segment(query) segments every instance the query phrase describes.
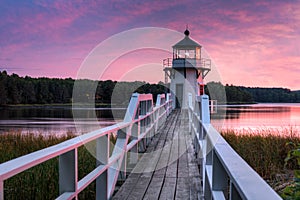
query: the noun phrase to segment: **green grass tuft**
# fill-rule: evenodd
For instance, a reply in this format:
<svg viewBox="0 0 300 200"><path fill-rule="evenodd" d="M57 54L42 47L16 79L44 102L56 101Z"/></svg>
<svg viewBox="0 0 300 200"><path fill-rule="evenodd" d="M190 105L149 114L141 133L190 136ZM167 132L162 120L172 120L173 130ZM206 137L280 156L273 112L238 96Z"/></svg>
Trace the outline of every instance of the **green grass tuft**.
<svg viewBox="0 0 300 200"><path fill-rule="evenodd" d="M58 181L59 174L58 171L58 157L52 159L25 171L9 179L4 182L4 193L5 199L53 199L57 198L59 194ZM4 162L50 146L55 145L76 136L71 133L60 136L49 136L30 134L22 134L19 132L11 131L8 133L0 135L0 149L2 153L0 155L0 163ZM83 146L78 149L78 176L80 180L82 178L95 168L96 159L88 152L88 150ZM94 183L85 190L79 195L80 199L95 199L95 185Z"/></svg>
<svg viewBox="0 0 300 200"><path fill-rule="evenodd" d="M285 183L289 182L292 178L292 170L296 169L297 166L296 163L289 163L286 169L284 166L285 162L284 161L288 152L292 149L285 144L292 141L296 143L300 142L300 138L295 131L291 128L290 130L283 130L283 132L280 130L267 129L255 130L243 130L239 131L233 130L227 130L220 132L225 139L241 157L273 187L276 191L280 191L283 187Z"/></svg>

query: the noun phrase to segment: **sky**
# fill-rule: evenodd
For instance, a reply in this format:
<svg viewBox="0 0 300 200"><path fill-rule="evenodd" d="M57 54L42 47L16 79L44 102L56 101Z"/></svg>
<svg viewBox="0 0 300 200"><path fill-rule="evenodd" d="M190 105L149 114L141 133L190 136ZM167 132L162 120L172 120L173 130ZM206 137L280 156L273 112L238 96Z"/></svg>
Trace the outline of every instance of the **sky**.
<svg viewBox="0 0 300 200"><path fill-rule="evenodd" d="M151 27L165 28L183 33L187 24L191 33L191 37L202 45L212 60L223 84L268 87L283 87L295 90L300 89L300 0L291 1L273 0L268 1L224 0L207 1L203 0L174 1L118 0L107 1L81 0L25 0L0 0L0 71L6 70L10 74L15 73L21 76L74 78L78 77L78 72L93 50L103 42L117 34L136 28ZM170 56L169 52L147 49L127 53L111 63L108 74L99 79L142 80L150 82L163 81L164 76L161 64L163 59ZM147 37L138 39L151 42L154 36L150 34ZM121 41L115 48L130 44ZM121 70L129 72L119 74Z"/></svg>

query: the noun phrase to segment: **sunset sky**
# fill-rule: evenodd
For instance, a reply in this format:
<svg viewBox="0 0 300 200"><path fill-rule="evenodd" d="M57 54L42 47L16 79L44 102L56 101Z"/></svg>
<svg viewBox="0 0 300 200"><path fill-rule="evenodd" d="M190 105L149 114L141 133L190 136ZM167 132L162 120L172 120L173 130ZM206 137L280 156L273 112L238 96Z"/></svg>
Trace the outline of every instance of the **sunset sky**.
<svg viewBox="0 0 300 200"><path fill-rule="evenodd" d="M6 70L9 74L16 73L22 76L76 78L79 69L83 61L98 44L115 34L135 28L150 27L159 27L184 32L187 23L191 33L191 37L200 43L209 54L220 74L223 83L248 86L285 87L295 90L300 88L300 0L289 1L275 0L265 1L223 0L207 1L201 0L173 1L167 0L163 1L127 0L99 1L67 0L63 1L41 0L28 0L24 1L12 0L1 0L0 5L0 71ZM162 59L169 55L165 52L147 50L138 54L134 52L129 56L123 56L112 64L113 73L118 73L119 68L130 70L131 65L140 65L134 76L128 75L128 80L135 79L143 79L143 76L135 76L139 73L152 73L147 71L151 67L147 63L162 63ZM163 79L162 66L156 64L157 71L154 77L144 81L156 82ZM136 62L135 58L140 59L144 58L143 62ZM151 35L144 40L151 41ZM121 42L120 46L126 44Z"/></svg>

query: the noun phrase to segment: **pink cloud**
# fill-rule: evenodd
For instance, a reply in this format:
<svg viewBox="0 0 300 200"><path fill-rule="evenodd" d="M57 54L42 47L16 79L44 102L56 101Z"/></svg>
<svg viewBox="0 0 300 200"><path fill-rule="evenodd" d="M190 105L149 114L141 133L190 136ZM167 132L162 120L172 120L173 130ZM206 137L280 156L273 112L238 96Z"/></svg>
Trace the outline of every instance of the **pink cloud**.
<svg viewBox="0 0 300 200"><path fill-rule="evenodd" d="M247 3L238 1L231 5L220 2L212 2L201 5L197 2L166 1L138 2L132 5L126 1L113 1L109 2L76 0L60 2L36 1L32 7L16 7L0 23L2 27L8 27L7 33L2 32L1 43L0 64L10 66L23 66L28 68L27 74L50 76L76 76L76 72L86 55L100 42L114 34L131 28L143 26L158 26L170 28L183 32L188 22L191 33L191 37L195 39L207 49L213 60L215 60L225 82L243 85L271 86L277 82L292 88L299 88L297 81L299 64L300 40L300 4L296 3L259 1ZM139 65L140 61L134 61L135 57L121 58L122 62L113 63L115 71L110 71L111 75L118 75L121 64L124 69L130 70L130 64ZM40 72L32 70L34 68L41 68ZM280 78L278 74L289 74ZM158 60L155 56L151 56L154 61ZM148 38L147 42L152 42ZM246 79L242 77L250 77Z"/></svg>
<svg viewBox="0 0 300 200"><path fill-rule="evenodd" d="M114 61L111 65L109 65L107 69L100 79L105 80L111 79L121 81L132 81L137 80L155 83L159 82L164 80L164 75L162 63L163 59L170 57L172 53L153 49L144 49L131 52L122 56L118 59ZM151 68L151 64L153 68L150 75L149 72L145 67L146 66Z"/></svg>

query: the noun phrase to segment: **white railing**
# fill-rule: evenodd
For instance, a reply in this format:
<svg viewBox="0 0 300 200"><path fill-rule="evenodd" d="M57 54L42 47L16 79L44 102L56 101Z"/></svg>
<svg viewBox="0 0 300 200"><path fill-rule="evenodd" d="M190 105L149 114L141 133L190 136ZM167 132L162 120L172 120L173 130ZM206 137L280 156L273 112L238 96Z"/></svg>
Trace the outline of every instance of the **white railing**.
<svg viewBox="0 0 300 200"><path fill-rule="evenodd" d="M211 60L206 58L197 59L185 58L179 58L175 59L169 58L167 58L163 60L163 67L172 67L172 66L176 68L188 67L199 68L205 69L210 71L211 69Z"/></svg>
<svg viewBox="0 0 300 200"><path fill-rule="evenodd" d="M184 58L181 58L177 59L173 59L172 63L172 67L175 68L198 68L203 70L207 70L210 71L211 69L211 60L206 58L196 59Z"/></svg>
<svg viewBox="0 0 300 200"><path fill-rule="evenodd" d="M204 199L213 199L217 200L222 199L256 199L254 200L263 199L261 200L270 199L274 200L277 199L281 199L279 195L240 157L225 140L215 128L210 124L209 107L209 100L207 95L197 96L195 101L191 100L193 96L189 95L189 130L194 137L194 144L196 153L199 160L200 167L203 178L203 183Z"/></svg>
<svg viewBox="0 0 300 200"><path fill-rule="evenodd" d="M135 164L138 160L138 151L144 151L151 138L155 133L160 125L164 122L171 111L172 105L170 95L158 95L156 105L153 106L152 94L141 94L133 93L123 122L118 123L112 126L106 127L74 138L61 143L6 162L0 165L0 199L4 200L4 181L26 170L55 157L59 157L59 197L56 199L69 199L78 198L78 194L96 179L96 199L108 199L112 196L119 174L126 178L126 172L127 160ZM96 155L97 161L95 169L78 181L78 160L77 156L78 148L92 141L96 141ZM110 134L118 135L111 155L110 152Z"/></svg>

